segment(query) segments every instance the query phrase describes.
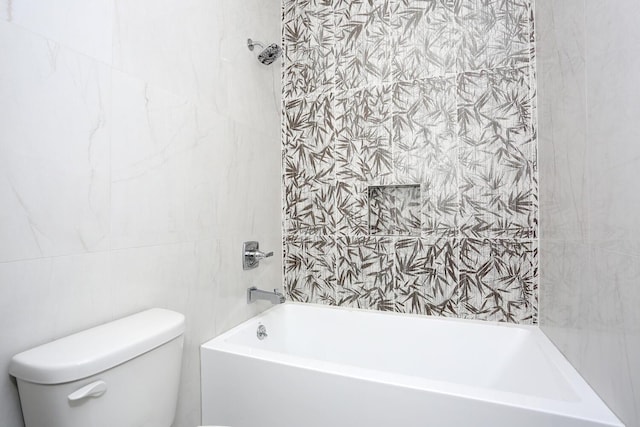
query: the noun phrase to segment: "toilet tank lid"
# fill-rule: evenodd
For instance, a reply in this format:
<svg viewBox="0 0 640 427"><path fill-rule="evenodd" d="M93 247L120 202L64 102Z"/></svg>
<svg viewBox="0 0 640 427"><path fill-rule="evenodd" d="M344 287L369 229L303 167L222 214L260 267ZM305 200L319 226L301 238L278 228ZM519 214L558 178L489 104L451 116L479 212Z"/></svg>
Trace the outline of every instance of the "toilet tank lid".
<svg viewBox="0 0 640 427"><path fill-rule="evenodd" d="M165 309L154 308L80 332L34 348L14 356L10 362L9 373L15 377L28 382L43 384L58 384L73 381L91 376L123 363L166 343L183 334L184 330L184 315Z"/></svg>

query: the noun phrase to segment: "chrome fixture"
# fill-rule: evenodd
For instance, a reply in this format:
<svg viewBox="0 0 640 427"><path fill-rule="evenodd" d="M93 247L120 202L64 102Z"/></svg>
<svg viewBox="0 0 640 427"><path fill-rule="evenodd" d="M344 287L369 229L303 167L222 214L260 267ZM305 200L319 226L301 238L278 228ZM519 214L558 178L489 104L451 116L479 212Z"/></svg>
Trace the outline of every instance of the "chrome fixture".
<svg viewBox="0 0 640 427"><path fill-rule="evenodd" d="M264 340L268 335L265 325L259 324L256 334L258 339L260 340Z"/></svg>
<svg viewBox="0 0 640 427"><path fill-rule="evenodd" d="M253 269L258 267L260 260L270 257L274 255L273 251L267 253L259 251L259 242L255 241L249 241L243 243L243 270L248 270Z"/></svg>
<svg viewBox="0 0 640 427"><path fill-rule="evenodd" d="M269 301L273 304L280 304L285 302L285 296L276 289L272 292L261 290L256 287L251 287L247 289L247 303L250 304L255 302L259 300L265 300Z"/></svg>
<svg viewBox="0 0 640 427"><path fill-rule="evenodd" d="M247 41L247 45L250 51L254 51L255 47L258 46L263 50L259 53L258 58L259 62L265 65L269 65L273 63L282 53L282 49L278 44L274 43L270 45L265 47L265 45L258 41L253 40L249 38Z"/></svg>

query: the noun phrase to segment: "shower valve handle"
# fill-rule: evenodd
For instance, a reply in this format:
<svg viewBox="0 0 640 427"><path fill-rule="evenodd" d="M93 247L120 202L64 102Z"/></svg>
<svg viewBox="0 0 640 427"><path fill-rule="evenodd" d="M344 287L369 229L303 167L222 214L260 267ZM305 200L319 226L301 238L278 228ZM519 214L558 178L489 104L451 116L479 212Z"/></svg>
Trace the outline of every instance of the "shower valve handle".
<svg viewBox="0 0 640 427"><path fill-rule="evenodd" d="M270 257L274 255L274 252L272 251L266 253L258 250L254 251L249 251L245 252L245 256L254 258L255 259L259 260Z"/></svg>
<svg viewBox="0 0 640 427"><path fill-rule="evenodd" d="M259 243L256 241L251 241L243 243L243 269L248 270L253 269L259 266L260 260L270 257L274 255L274 251L266 252L266 253L259 250Z"/></svg>

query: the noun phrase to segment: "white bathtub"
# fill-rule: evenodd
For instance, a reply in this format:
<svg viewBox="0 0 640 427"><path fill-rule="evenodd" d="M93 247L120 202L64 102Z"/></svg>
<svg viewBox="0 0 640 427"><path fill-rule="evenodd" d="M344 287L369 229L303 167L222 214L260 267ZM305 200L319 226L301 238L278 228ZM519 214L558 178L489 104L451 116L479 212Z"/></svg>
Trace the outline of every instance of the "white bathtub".
<svg viewBox="0 0 640 427"><path fill-rule="evenodd" d="M484 322L421 317L287 303L273 308L201 346L203 423L228 425L235 427L453 427L623 426L538 328L502 325ZM267 328L268 337L262 341L257 338L256 332L260 323Z"/></svg>

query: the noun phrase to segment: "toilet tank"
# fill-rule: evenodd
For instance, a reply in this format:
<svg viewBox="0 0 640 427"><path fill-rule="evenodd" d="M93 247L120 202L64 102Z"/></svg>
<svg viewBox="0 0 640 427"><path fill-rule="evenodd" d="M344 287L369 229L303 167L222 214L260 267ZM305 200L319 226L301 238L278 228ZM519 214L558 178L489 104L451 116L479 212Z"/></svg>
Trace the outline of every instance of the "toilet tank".
<svg viewBox="0 0 640 427"><path fill-rule="evenodd" d="M14 356L11 361L9 371L16 379L26 427L170 427L174 419L178 392L183 344L184 316L176 312L155 308L87 330L29 350Z"/></svg>

